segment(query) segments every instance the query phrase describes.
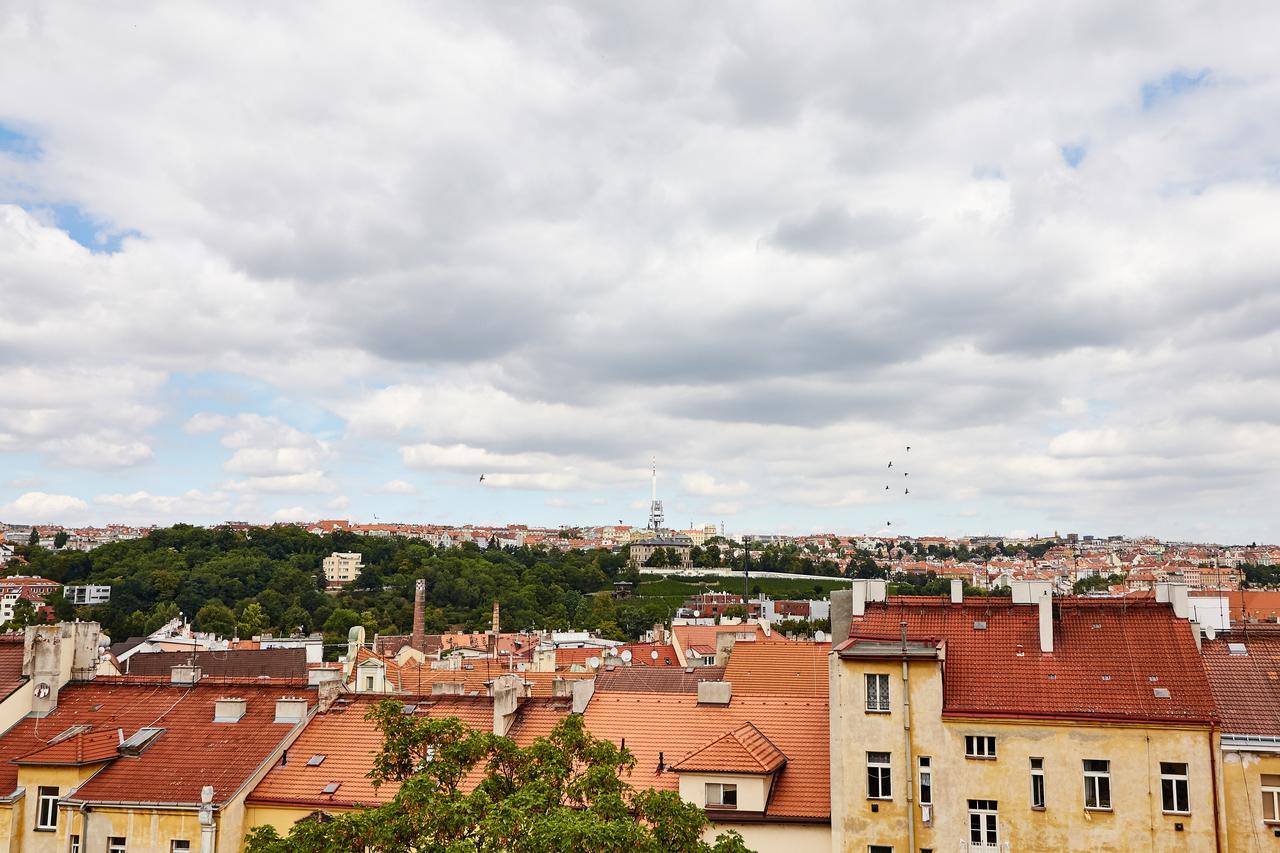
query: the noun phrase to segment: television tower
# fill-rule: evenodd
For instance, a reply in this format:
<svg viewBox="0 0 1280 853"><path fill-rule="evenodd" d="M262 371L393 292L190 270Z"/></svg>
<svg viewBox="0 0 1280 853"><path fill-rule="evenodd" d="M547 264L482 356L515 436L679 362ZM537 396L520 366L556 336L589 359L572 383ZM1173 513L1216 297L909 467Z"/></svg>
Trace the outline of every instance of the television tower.
<svg viewBox="0 0 1280 853"><path fill-rule="evenodd" d="M649 520L649 527L656 534L664 524L664 514L662 502L657 499L656 486L656 456L652 461L652 471L651 504Z"/></svg>

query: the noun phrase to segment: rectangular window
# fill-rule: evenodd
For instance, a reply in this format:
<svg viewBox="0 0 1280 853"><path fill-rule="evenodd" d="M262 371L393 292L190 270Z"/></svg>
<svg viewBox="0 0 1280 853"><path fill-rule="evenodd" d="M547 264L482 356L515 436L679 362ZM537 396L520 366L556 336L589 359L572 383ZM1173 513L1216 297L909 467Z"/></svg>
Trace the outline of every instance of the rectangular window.
<svg viewBox="0 0 1280 853"><path fill-rule="evenodd" d="M126 846L126 839L123 837L108 837L107 853L127 853Z"/></svg>
<svg viewBox="0 0 1280 853"><path fill-rule="evenodd" d="M887 845L869 845L868 849L868 853L893 853L892 847Z"/></svg>
<svg viewBox="0 0 1280 853"><path fill-rule="evenodd" d="M1084 763L1085 809L1106 810L1111 810L1111 780L1108 760L1091 760L1085 759Z"/></svg>
<svg viewBox="0 0 1280 853"><path fill-rule="evenodd" d="M889 686L889 676L885 674L865 674L866 698L866 711L871 712L886 712L890 711Z"/></svg>
<svg viewBox="0 0 1280 853"><path fill-rule="evenodd" d="M737 799L736 784L714 783L706 783L705 788L705 802L707 808L736 809L737 805Z"/></svg>
<svg viewBox="0 0 1280 853"><path fill-rule="evenodd" d="M1189 813L1188 768L1187 763L1160 762L1162 806L1164 812L1185 814Z"/></svg>
<svg viewBox="0 0 1280 853"><path fill-rule="evenodd" d="M966 735L965 739L966 753L966 758L996 758L995 736Z"/></svg>
<svg viewBox="0 0 1280 853"><path fill-rule="evenodd" d="M890 752L867 752L868 781L868 799L892 799Z"/></svg>
<svg viewBox="0 0 1280 853"><path fill-rule="evenodd" d="M970 850L999 850L997 801L983 800L969 800Z"/></svg>
<svg viewBox="0 0 1280 853"><path fill-rule="evenodd" d="M59 788L55 787L38 786L38 801L37 816L35 828L38 831L54 831L57 827Z"/></svg>
<svg viewBox="0 0 1280 853"><path fill-rule="evenodd" d="M188 853L191 848L189 840L183 839L175 839L171 841L170 849L170 853Z"/></svg>
<svg viewBox="0 0 1280 853"><path fill-rule="evenodd" d="M1261 774L1262 808L1264 820L1271 823L1280 822L1280 774Z"/></svg>
<svg viewBox="0 0 1280 853"><path fill-rule="evenodd" d="M922 805L932 805L932 785L931 758L928 756L919 756L919 803Z"/></svg>
<svg viewBox="0 0 1280 853"><path fill-rule="evenodd" d="M80 836L77 834L71 834L69 837L69 853L81 853Z"/></svg>
<svg viewBox="0 0 1280 853"><path fill-rule="evenodd" d="M1042 809L1046 808L1045 797L1045 783L1043 763L1043 757L1030 757L1031 772L1031 809Z"/></svg>

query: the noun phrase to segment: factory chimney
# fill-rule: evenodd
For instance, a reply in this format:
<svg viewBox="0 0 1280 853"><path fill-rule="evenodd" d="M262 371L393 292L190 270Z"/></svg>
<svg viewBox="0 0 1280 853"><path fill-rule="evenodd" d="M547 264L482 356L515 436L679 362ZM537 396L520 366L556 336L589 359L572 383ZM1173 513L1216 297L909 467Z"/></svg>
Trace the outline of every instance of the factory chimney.
<svg viewBox="0 0 1280 853"><path fill-rule="evenodd" d="M410 645L415 650L425 652L425 579L418 579L415 583L415 590L413 624Z"/></svg>

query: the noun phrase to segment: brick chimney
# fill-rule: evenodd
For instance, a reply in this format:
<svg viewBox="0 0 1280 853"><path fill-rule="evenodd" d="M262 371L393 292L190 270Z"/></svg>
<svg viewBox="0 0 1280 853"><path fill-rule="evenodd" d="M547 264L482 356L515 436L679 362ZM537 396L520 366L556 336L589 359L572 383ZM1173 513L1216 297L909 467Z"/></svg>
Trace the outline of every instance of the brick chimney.
<svg viewBox="0 0 1280 853"><path fill-rule="evenodd" d="M492 656L495 660L499 657L498 653L500 637L500 609L498 600L496 598L493 605L492 622L493 646Z"/></svg>
<svg viewBox="0 0 1280 853"><path fill-rule="evenodd" d="M425 590L426 584L424 579L418 579L415 583L415 590L413 624L410 646L416 650L425 652Z"/></svg>

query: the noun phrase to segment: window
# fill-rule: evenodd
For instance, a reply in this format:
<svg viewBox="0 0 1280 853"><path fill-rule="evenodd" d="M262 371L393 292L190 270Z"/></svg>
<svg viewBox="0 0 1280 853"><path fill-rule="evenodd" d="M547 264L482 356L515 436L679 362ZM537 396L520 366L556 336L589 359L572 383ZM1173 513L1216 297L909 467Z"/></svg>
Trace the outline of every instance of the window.
<svg viewBox="0 0 1280 853"><path fill-rule="evenodd" d="M184 853L191 850L190 841L185 839L176 839L171 840L170 849L170 853Z"/></svg>
<svg viewBox="0 0 1280 853"><path fill-rule="evenodd" d="M71 834L69 837L69 853L81 853L80 836L77 834Z"/></svg>
<svg viewBox="0 0 1280 853"><path fill-rule="evenodd" d="M108 837L107 853L127 853L126 848L126 839L123 837Z"/></svg>
<svg viewBox="0 0 1280 853"><path fill-rule="evenodd" d="M966 753L967 758L985 758L995 759L996 753L995 736L966 735L965 739Z"/></svg>
<svg viewBox="0 0 1280 853"><path fill-rule="evenodd" d="M886 752L867 752L868 780L868 799L892 799L890 753Z"/></svg>
<svg viewBox="0 0 1280 853"><path fill-rule="evenodd" d="M35 828L38 831L54 831L57 827L59 787L38 786L38 804Z"/></svg>
<svg viewBox="0 0 1280 853"><path fill-rule="evenodd" d="M931 758L928 756L919 756L919 803L922 805L932 805L932 787Z"/></svg>
<svg viewBox="0 0 1280 853"><path fill-rule="evenodd" d="M969 800L970 844L970 850L995 850L999 848L997 811L997 801L985 800Z"/></svg>
<svg viewBox="0 0 1280 853"><path fill-rule="evenodd" d="M737 797L736 784L716 783L706 783L705 788L705 802L707 808L737 809Z"/></svg>
<svg viewBox="0 0 1280 853"><path fill-rule="evenodd" d="M889 686L889 676L885 674L865 674L866 696L866 711L871 712L886 712L890 711Z"/></svg>
<svg viewBox="0 0 1280 853"><path fill-rule="evenodd" d="M1164 813L1189 813L1188 768L1186 763L1160 762L1162 806Z"/></svg>
<svg viewBox="0 0 1280 853"><path fill-rule="evenodd" d="M1030 757L1031 771L1031 809L1042 809L1046 808L1045 795L1045 783L1043 763L1043 757Z"/></svg>
<svg viewBox="0 0 1280 853"><path fill-rule="evenodd" d="M1109 760L1090 760L1086 759L1084 763L1085 809L1111 810Z"/></svg>
<svg viewBox="0 0 1280 853"><path fill-rule="evenodd" d="M1280 775L1274 774L1261 774L1263 816L1265 821L1273 823L1280 822Z"/></svg>
<svg viewBox="0 0 1280 853"><path fill-rule="evenodd" d="M366 691L370 691L370 692L374 690L374 676L366 676L365 683L366 681Z"/></svg>
<svg viewBox="0 0 1280 853"><path fill-rule="evenodd" d="M892 847L888 845L869 845L868 849L868 853L893 853Z"/></svg>

